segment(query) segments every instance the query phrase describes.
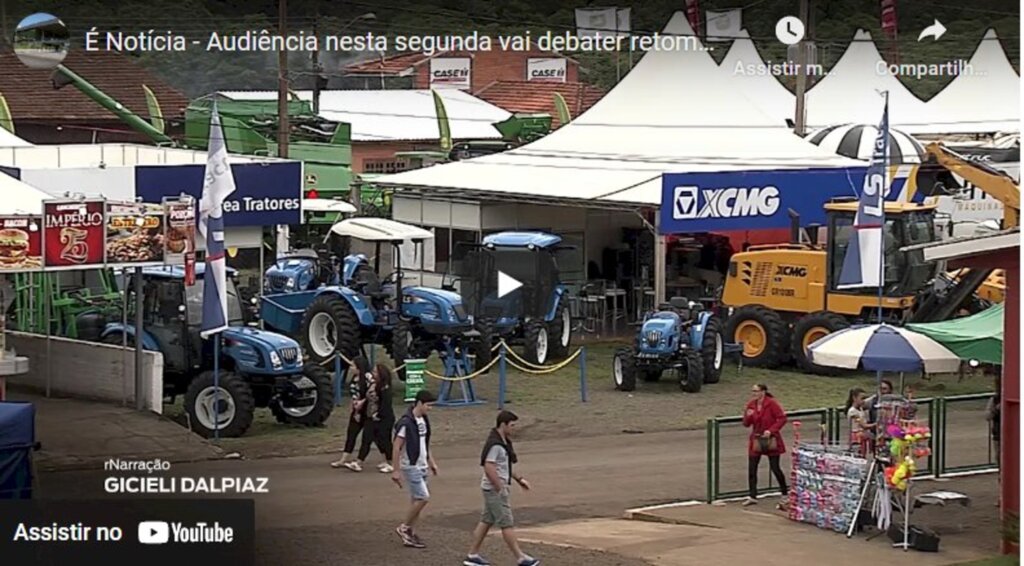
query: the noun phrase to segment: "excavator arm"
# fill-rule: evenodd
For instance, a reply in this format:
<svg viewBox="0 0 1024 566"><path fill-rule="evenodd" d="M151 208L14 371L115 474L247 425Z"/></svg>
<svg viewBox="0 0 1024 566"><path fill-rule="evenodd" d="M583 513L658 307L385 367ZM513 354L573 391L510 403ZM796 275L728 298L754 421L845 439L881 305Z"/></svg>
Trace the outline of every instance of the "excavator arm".
<svg viewBox="0 0 1024 566"><path fill-rule="evenodd" d="M1003 229L1011 229L1019 226L1020 208L1020 186L1015 180L1005 173L995 169L981 162L972 161L936 142L926 146L926 153L937 163L952 173L963 178L980 190L1002 203L1004 208Z"/></svg>

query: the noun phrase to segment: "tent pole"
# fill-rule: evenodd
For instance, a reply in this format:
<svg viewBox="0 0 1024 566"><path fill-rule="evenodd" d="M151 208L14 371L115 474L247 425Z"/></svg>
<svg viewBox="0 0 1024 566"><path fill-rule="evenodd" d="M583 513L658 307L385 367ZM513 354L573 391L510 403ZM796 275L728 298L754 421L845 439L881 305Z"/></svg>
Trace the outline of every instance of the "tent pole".
<svg viewBox="0 0 1024 566"><path fill-rule="evenodd" d="M660 214L656 212L654 217L655 219L655 230L654 237L655 241L654 258L654 293L655 291L654 304L655 308L659 305L665 302L666 286L666 241L665 236L660 234Z"/></svg>

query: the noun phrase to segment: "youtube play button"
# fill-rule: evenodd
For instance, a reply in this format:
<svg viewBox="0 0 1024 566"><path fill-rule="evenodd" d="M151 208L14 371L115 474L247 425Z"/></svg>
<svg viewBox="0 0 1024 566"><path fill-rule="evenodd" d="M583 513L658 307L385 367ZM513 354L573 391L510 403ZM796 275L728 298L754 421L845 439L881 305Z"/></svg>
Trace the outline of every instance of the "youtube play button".
<svg viewBox="0 0 1024 566"><path fill-rule="evenodd" d="M498 271L498 298L502 298L512 292L520 288L523 284L519 281L501 271Z"/></svg>

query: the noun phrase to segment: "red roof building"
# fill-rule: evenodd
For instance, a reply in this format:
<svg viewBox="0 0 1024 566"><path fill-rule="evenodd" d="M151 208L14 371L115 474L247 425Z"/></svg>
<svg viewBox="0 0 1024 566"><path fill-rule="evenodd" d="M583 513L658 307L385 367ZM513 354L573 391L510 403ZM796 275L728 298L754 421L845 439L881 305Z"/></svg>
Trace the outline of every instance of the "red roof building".
<svg viewBox="0 0 1024 566"><path fill-rule="evenodd" d="M52 70L27 68L12 51L0 51L0 92L7 101L14 123L17 136L36 144L109 142L151 142L148 138L131 130L113 114L70 85L55 89L51 80ZM142 85L149 87L158 99L164 118L181 117L188 102L187 97L126 56L106 51L87 52L72 49L62 64L143 118L148 118L149 113Z"/></svg>
<svg viewBox="0 0 1024 566"><path fill-rule="evenodd" d="M559 127L559 123L554 100L555 93L561 94L565 101L571 117L575 118L595 104L605 93L601 88L580 82L570 83L540 82L534 81L512 81L498 80L473 93L477 97L512 113L546 113L552 116L552 128Z"/></svg>

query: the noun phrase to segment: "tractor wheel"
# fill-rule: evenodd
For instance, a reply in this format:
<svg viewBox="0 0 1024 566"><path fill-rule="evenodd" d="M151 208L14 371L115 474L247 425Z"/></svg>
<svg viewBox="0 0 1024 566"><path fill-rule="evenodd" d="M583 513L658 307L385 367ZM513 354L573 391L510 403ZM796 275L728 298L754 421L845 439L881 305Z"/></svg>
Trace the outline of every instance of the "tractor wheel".
<svg viewBox="0 0 1024 566"><path fill-rule="evenodd" d="M549 326L541 320L533 319L526 323L524 334L525 350L525 358L530 362L537 365L544 365L550 359L551 350Z"/></svg>
<svg viewBox="0 0 1024 566"><path fill-rule="evenodd" d="M111 345L122 346L122 333L118 332L115 332L108 335L102 339L102 343ZM134 348L135 342L133 336L129 335L128 334L126 343L128 348Z"/></svg>
<svg viewBox="0 0 1024 566"><path fill-rule="evenodd" d="M806 372L818 375L841 375L843 372L837 368L830 368L812 363L808 358L807 349L810 344L827 335L850 326L849 320L840 315L826 311L819 311L804 316L797 321L794 326L792 342L792 352L797 365Z"/></svg>
<svg viewBox="0 0 1024 566"><path fill-rule="evenodd" d="M255 402L251 388L247 382L238 374L224 371L220 373L218 386L214 387L214 373L206 370L190 382L185 395L185 407L189 417L192 430L204 437L213 437L216 429L221 437L241 437L250 426L254 418Z"/></svg>
<svg viewBox="0 0 1024 566"><path fill-rule="evenodd" d="M704 329L701 350L703 361L703 371L704 383L713 384L720 382L724 358L724 341L720 319L716 316L711 316Z"/></svg>
<svg viewBox="0 0 1024 566"><path fill-rule="evenodd" d="M636 377L635 362L632 350L628 349L621 349L615 352L613 360L613 378L616 390L627 392L634 391L636 386Z"/></svg>
<svg viewBox="0 0 1024 566"><path fill-rule="evenodd" d="M548 334L554 341L551 347L551 358L555 360L561 360L568 356L572 337L572 323L570 311L567 309L563 300L560 300L555 312L554 318L548 326Z"/></svg>
<svg viewBox="0 0 1024 566"><path fill-rule="evenodd" d="M787 327L777 312L771 309L757 305L747 305L737 309L729 319L725 334L734 343L742 343L745 364L757 367L774 368L781 364L789 351L789 341L787 335Z"/></svg>
<svg viewBox="0 0 1024 566"><path fill-rule="evenodd" d="M406 379L406 373L404 367L407 359L413 359L414 338L414 334L411 322L404 320L399 320L392 332L391 351L391 355L396 368L402 368L397 370L397 376L399 380L404 382Z"/></svg>
<svg viewBox="0 0 1024 566"><path fill-rule="evenodd" d="M475 330L479 333L479 337L470 346L470 351L475 357L475 361L473 369L474 372L486 366L492 362L494 355L492 348L494 347L493 328L492 322L487 319L483 319L475 323Z"/></svg>
<svg viewBox="0 0 1024 566"><path fill-rule="evenodd" d="M304 378L312 382L313 387L303 390L300 399L308 403L301 406L291 406L279 396L276 401L269 406L278 423L308 426L320 426L326 421L332 412L334 407L333 375L319 364L313 363L304 364L303 370ZM287 401L295 401L295 397L289 397Z"/></svg>
<svg viewBox="0 0 1024 566"><path fill-rule="evenodd" d="M676 370L680 386L683 391L687 393L699 393L704 382L704 360L700 352L693 350L687 350L683 352L683 367Z"/></svg>
<svg viewBox="0 0 1024 566"><path fill-rule="evenodd" d="M354 310L345 300L337 296L326 293L314 299L305 312L301 327L301 340L304 351L308 353L312 361L319 363L333 358L337 351L350 360L361 354L361 345L359 339L359 321Z"/></svg>
<svg viewBox="0 0 1024 566"><path fill-rule="evenodd" d="M636 370L640 373L641 379L645 382L657 382L661 379L663 371L659 369L660 370Z"/></svg>

